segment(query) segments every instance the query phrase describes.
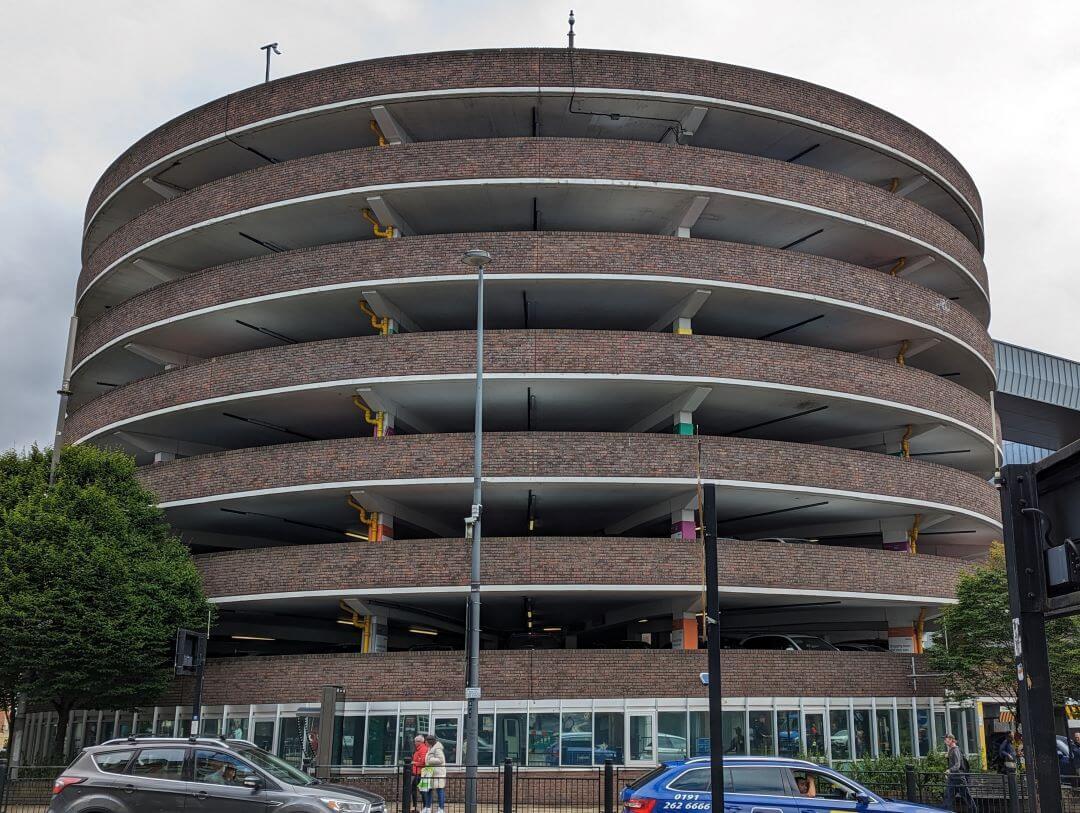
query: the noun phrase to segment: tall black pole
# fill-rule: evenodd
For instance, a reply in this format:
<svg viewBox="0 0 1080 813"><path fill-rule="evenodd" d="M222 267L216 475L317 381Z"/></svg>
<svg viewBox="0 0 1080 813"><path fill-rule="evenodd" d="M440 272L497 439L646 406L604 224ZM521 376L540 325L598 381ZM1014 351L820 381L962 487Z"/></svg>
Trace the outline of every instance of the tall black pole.
<svg viewBox="0 0 1080 813"><path fill-rule="evenodd" d="M473 248L464 254L463 261L477 269L476 367L474 421L474 470L471 514L466 520L467 530L471 532L471 556L470 587L467 615L467 636L465 748L465 813L475 813L477 803L478 741L479 703L481 694L479 668L480 641L481 533L482 493L484 296L484 265L491 261L490 254Z"/></svg>
<svg viewBox="0 0 1080 813"><path fill-rule="evenodd" d="M78 326L78 317L72 316L70 320L63 375L61 386L57 393L60 397L59 407L50 465L48 484L50 490L54 485L63 444L63 435L69 402L74 349Z"/></svg>
<svg viewBox="0 0 1080 813"><path fill-rule="evenodd" d="M710 483L703 486L702 520L704 529L706 602L705 629L707 645L711 789L713 813L723 813L724 808L722 691L721 668L721 647L719 617L718 576L718 540L715 484Z"/></svg>
<svg viewBox="0 0 1080 813"><path fill-rule="evenodd" d="M1025 747L1026 774L1029 798L1033 800L1035 813L1058 813L1062 804L1044 614L1046 593L1043 537L1034 467L1030 465L1009 465L1002 468L1001 491L1004 537L1014 641L1019 707Z"/></svg>

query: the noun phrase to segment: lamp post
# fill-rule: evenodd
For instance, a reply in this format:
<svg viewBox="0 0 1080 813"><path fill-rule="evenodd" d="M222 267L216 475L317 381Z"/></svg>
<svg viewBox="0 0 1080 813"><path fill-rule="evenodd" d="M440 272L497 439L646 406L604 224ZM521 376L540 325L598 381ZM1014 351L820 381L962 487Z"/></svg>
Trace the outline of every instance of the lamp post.
<svg viewBox="0 0 1080 813"><path fill-rule="evenodd" d="M470 516L466 518L466 536L471 536L471 569L467 619L467 636L466 691L467 711L465 729L465 813L475 813L478 757L478 710L480 695L479 664L480 640L480 564L482 496L482 449L484 301L484 268L493 260L488 252L478 249L469 249L462 257L463 262L477 269L476 368L474 430L474 467L472 504Z"/></svg>

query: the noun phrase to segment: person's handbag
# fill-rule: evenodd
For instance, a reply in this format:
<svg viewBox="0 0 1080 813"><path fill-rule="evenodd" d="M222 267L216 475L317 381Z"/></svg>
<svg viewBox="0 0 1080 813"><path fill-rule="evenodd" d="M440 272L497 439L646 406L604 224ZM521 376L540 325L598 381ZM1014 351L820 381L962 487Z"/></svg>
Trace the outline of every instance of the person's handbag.
<svg viewBox="0 0 1080 813"><path fill-rule="evenodd" d="M426 766L421 769L421 778L418 784L418 789L422 792L430 791L432 787L432 778L434 774L434 768Z"/></svg>

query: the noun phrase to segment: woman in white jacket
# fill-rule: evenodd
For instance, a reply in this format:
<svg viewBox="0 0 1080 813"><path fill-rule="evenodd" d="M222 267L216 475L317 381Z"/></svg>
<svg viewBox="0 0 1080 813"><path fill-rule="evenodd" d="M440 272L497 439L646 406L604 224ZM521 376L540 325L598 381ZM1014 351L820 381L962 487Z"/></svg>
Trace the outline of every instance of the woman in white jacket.
<svg viewBox="0 0 1080 813"><path fill-rule="evenodd" d="M429 734L426 738L428 749L425 765L431 770L431 789L427 792L425 800L426 804L423 813L431 813L432 792L434 792L437 799L438 805L436 813L445 813L446 762L444 748L434 735Z"/></svg>

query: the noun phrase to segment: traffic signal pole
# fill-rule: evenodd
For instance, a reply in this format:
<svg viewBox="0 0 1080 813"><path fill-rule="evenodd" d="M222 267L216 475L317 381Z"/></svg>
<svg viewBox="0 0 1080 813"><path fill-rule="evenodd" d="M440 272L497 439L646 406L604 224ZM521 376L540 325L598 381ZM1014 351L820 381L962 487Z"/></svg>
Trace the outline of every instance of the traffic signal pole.
<svg viewBox="0 0 1080 813"><path fill-rule="evenodd" d="M1032 465L1009 465L1002 469L1001 480L1004 534L1014 652L1017 673L1018 703L1025 747L1027 792L1036 813L1059 813L1062 804L1044 611L1046 589L1043 517L1039 504L1035 471Z"/></svg>

